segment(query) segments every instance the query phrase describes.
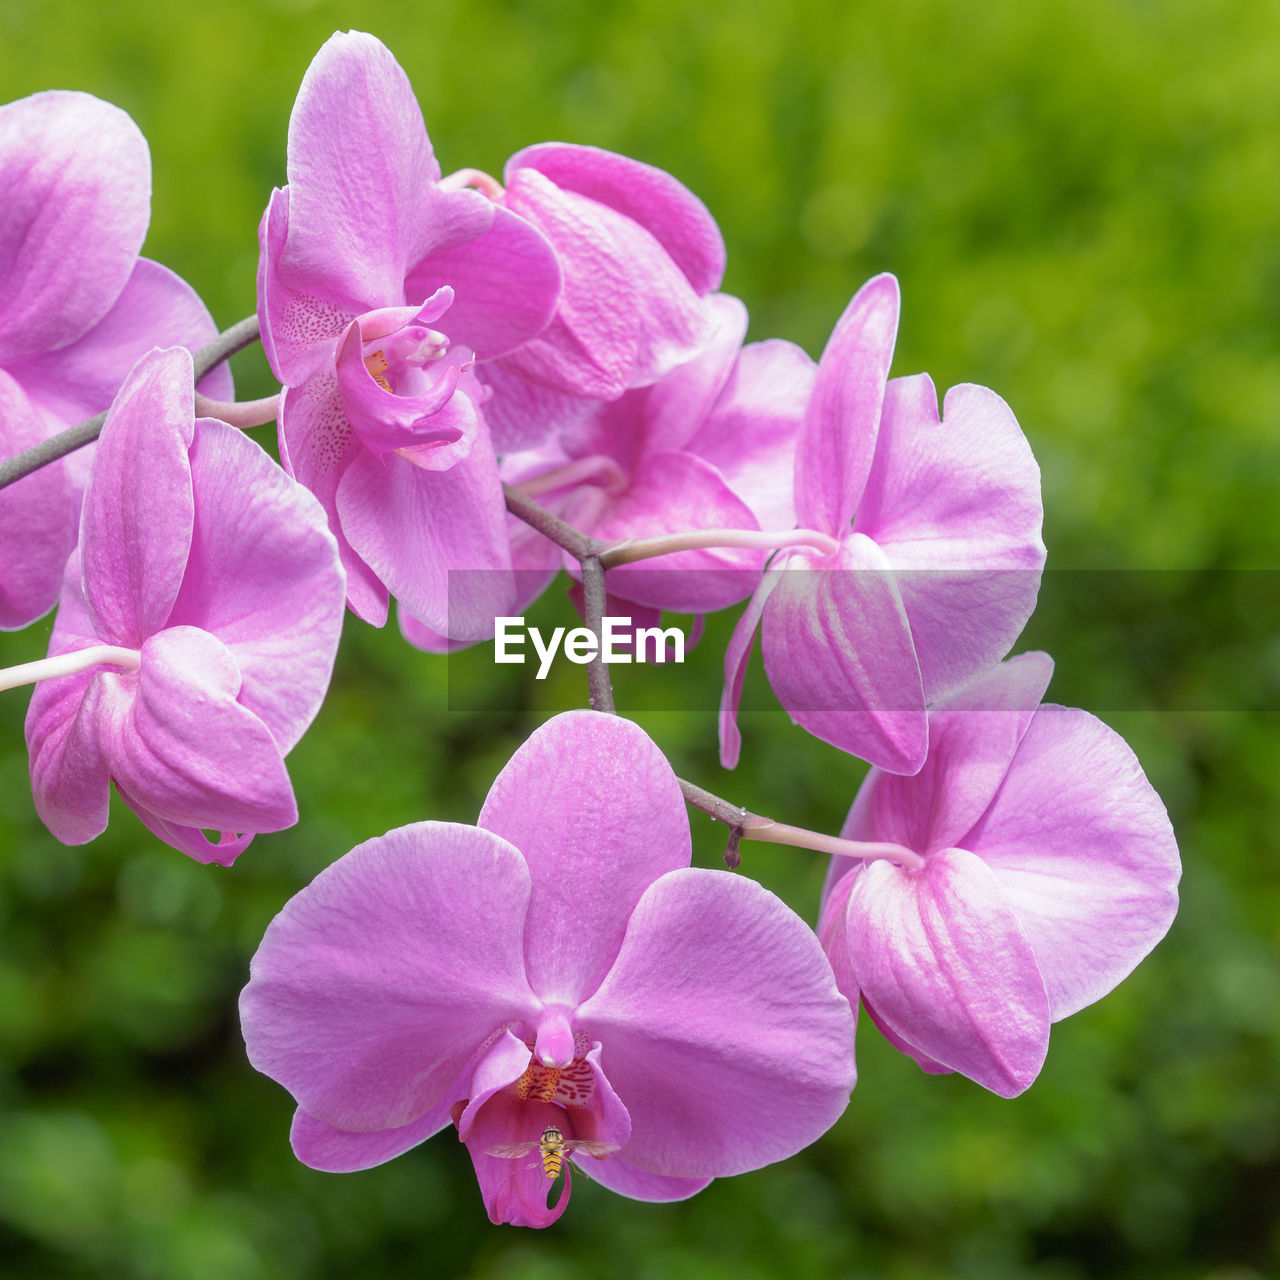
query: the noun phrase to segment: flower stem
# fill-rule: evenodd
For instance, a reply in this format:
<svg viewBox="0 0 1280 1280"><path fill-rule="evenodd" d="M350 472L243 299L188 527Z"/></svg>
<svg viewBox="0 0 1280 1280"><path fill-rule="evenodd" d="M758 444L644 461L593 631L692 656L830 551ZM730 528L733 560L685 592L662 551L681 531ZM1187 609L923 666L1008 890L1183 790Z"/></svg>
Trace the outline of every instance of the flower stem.
<svg viewBox="0 0 1280 1280"><path fill-rule="evenodd" d="M195 396L195 413L197 417L210 417L218 419L234 427L242 429L260 426L275 421L278 415L279 394L252 401L236 401L228 402L213 400L196 391Z"/></svg>
<svg viewBox="0 0 1280 1280"><path fill-rule="evenodd" d="M811 546L828 555L834 555L840 549L837 540L818 531L806 529L776 532L718 528L660 535L655 537L631 539L611 545L601 555L602 564L607 568L687 550L722 547L740 547L770 549L794 546Z"/></svg>
<svg viewBox="0 0 1280 1280"><path fill-rule="evenodd" d="M536 502L517 487L505 483L503 487L507 510L581 562L588 558L598 557L603 544L583 534Z"/></svg>
<svg viewBox="0 0 1280 1280"><path fill-rule="evenodd" d="M519 482L515 487L529 497L536 498L553 490L586 481L602 480L606 487L619 489L625 486L626 476L616 461L605 455L589 455Z"/></svg>
<svg viewBox="0 0 1280 1280"><path fill-rule="evenodd" d="M107 417L104 411L0 463L0 490L56 460L96 440ZM194 354L194 380L197 384L215 366L249 345L259 337L259 323L256 316L249 316L232 326Z"/></svg>
<svg viewBox="0 0 1280 1280"><path fill-rule="evenodd" d="M502 184L486 172L472 168L463 168L446 175L437 184L438 188L450 191L471 187L479 190L492 201L500 201L505 193Z"/></svg>
<svg viewBox="0 0 1280 1280"><path fill-rule="evenodd" d="M110 664L130 671L138 669L141 659L139 651L108 645L95 645L87 648L0 670L0 691L19 687L44 680L78 672L99 664Z"/></svg>

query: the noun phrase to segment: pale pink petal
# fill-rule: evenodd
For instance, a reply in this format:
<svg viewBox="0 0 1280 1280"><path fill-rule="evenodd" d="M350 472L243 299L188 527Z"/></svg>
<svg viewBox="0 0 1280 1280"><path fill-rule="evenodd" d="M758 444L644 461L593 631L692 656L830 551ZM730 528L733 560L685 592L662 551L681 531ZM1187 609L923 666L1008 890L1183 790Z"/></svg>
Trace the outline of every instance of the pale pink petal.
<svg viewBox="0 0 1280 1280"><path fill-rule="evenodd" d="M1166 933L1176 912L1181 860L1165 808L1129 747L1118 734L1084 711L1049 705L1035 713L989 810L963 841L989 865L1033 946L1049 992L1053 1020L1061 1019L1100 998L1132 971Z"/></svg>
<svg viewBox="0 0 1280 1280"><path fill-rule="evenodd" d="M858 878L851 891L845 936L852 968L867 1004L876 1010L877 1019L926 1056L965 1075L999 1095L1011 1098L1028 1087L1042 1066L1048 1044L1049 1002L1033 950L992 870L972 853L953 848L932 854L920 871L907 871L884 862L872 863Z"/></svg>
<svg viewBox="0 0 1280 1280"><path fill-rule="evenodd" d="M701 868L668 873L651 886L637 905L616 961L598 990L577 1010L577 1025L603 1045L600 1064L631 1116L631 1137L622 1154L629 1165L671 1177L697 1179L744 1172L787 1157L819 1138L842 1114L855 1080L852 1017L815 935L781 901L753 881Z"/></svg>
<svg viewBox="0 0 1280 1280"><path fill-rule="evenodd" d="M927 699L931 703L993 665L1008 652L1035 607L1044 556L1039 470L1028 443L1007 405L995 393L973 385L954 386L947 394L942 421L938 419L936 393L927 375L892 380L886 395L874 461L854 527L876 541L895 570L916 643Z"/></svg>
<svg viewBox="0 0 1280 1280"><path fill-rule="evenodd" d="M165 626L184 574L195 519L188 453L194 430L191 353L175 348L145 356L131 373L113 403L97 445L92 473L84 500L80 545L86 601L97 638L102 642L134 648Z"/></svg>
<svg viewBox="0 0 1280 1280"><path fill-rule="evenodd" d="M798 346L776 339L744 346L715 407L686 447L716 467L734 492L751 508L762 530L786 530L796 526L794 490L795 453L806 406L812 393L817 366Z"/></svg>
<svg viewBox="0 0 1280 1280"><path fill-rule="evenodd" d="M410 1125L447 1100L451 1085L477 1049L506 1024L533 1016L536 1009L523 972L522 934L530 890L529 874L517 851L487 832L454 824L419 823L366 842L330 866L289 902L268 928L251 966L251 980L241 997L241 1016L250 1062L289 1090L306 1113L337 1128L369 1131Z"/></svg>
<svg viewBox="0 0 1280 1280"><path fill-rule="evenodd" d="M252 841L256 833L252 831L213 831L217 838L212 838L201 828L161 818L117 785L117 790L121 798L133 811L141 823L161 840L203 864L210 865L231 866Z"/></svg>
<svg viewBox="0 0 1280 1280"><path fill-rule="evenodd" d="M737 723L738 712L745 675L756 633L767 601L786 571L771 567L766 571L736 625L726 650L724 666L724 681L718 717L721 766L727 769L735 768L740 757L741 736Z"/></svg>
<svg viewBox="0 0 1280 1280"><path fill-rule="evenodd" d="M0 364L69 345L88 331L108 312L129 280L149 222L150 166L147 144L127 113L88 94L49 90L0 107L0 253Z"/></svg>
<svg viewBox="0 0 1280 1280"><path fill-rule="evenodd" d="M798 443L795 466L796 510L799 523L839 538L845 535L859 503L872 463L885 388L896 338L900 301L898 285L893 275L881 274L864 285L853 298L836 325L822 355Z"/></svg>
<svg viewBox="0 0 1280 1280"><path fill-rule="evenodd" d="M1032 652L1010 659L930 712L929 757L918 774L908 779L876 772L863 786L868 805L866 817L869 835L852 837L900 843L922 854L959 845L972 848L964 838L994 798L1051 678L1054 663L1046 653Z"/></svg>
<svg viewBox="0 0 1280 1280"><path fill-rule="evenodd" d="M298 819L292 789L278 747L265 723L236 701L242 679L231 652L217 638L195 627L170 627L143 642L141 668L135 673L106 672L98 678L103 691L98 710L98 731L113 779L134 803L170 823L232 832L280 830Z"/></svg>
<svg viewBox="0 0 1280 1280"><path fill-rule="evenodd" d="M325 514L313 495L286 475L255 442L222 422L199 419L190 455L196 518L184 582L170 616L169 625L193 625L215 635L229 650L243 679L236 701L267 724L282 755L290 751L315 716L327 690L344 616L345 584L335 541L327 527Z"/></svg>
<svg viewBox="0 0 1280 1280"><path fill-rule="evenodd" d="M0 492L0 631L24 627L50 610L57 599L64 567L76 541L77 506L65 466L60 461L40 469ZM6 458L41 442L57 428L40 408L28 399L21 386L0 368L0 449Z"/></svg>
<svg viewBox="0 0 1280 1280"><path fill-rule="evenodd" d="M705 205L669 173L618 154L587 146L550 142L529 147L513 155L505 167L508 176L525 167L537 169L563 189L575 191L632 218L656 238L700 295L719 288L725 267L725 248L719 229Z"/></svg>
<svg viewBox="0 0 1280 1280"><path fill-rule="evenodd" d="M815 555L793 552L763 614L762 647L765 668L774 692L792 719L815 736L893 773L918 772L927 754L928 732L923 693L906 615L892 574L875 544L857 533L843 543L837 556L823 561Z"/></svg>
<svg viewBox="0 0 1280 1280"><path fill-rule="evenodd" d="M651 740L637 725L617 717L589 711L570 711L544 724L514 755L493 784L477 822L510 842L526 857L534 883L525 941L530 981L543 1000L574 1006L597 986L618 953L632 910L651 881L670 869L689 866L691 843L684 801L671 767Z"/></svg>

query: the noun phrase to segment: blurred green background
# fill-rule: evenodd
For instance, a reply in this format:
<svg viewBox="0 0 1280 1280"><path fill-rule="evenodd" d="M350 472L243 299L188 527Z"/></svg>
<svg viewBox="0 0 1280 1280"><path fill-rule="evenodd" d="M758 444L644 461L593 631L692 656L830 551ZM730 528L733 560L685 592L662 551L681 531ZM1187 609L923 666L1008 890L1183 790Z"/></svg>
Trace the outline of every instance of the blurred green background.
<svg viewBox="0 0 1280 1280"><path fill-rule="evenodd" d="M837 1128L802 1156L667 1207L633 1203L580 1181L563 1222L542 1234L488 1225L464 1148L446 1134L379 1170L337 1177L298 1166L287 1147L291 1099L246 1065L234 1005L263 926L294 891L357 841L420 817L473 820L492 776L534 725L586 698L576 669L534 687L475 654L446 666L352 620L329 701L290 761L303 819L293 831L260 838L232 871L201 867L155 842L121 805L92 846L64 849L36 821L27 784L22 692L0 697L0 1268L5 1276L179 1280L472 1276L490 1280L711 1277L1244 1280L1280 1275L1280 857L1276 856L1280 650L1273 628L1277 578L1232 571L1276 568L1280 339L1280 9L1257 0L858 3L838 0L603 6L582 0L392 0L377 6L285 0L191 7L0 0L0 99L51 87L88 89L129 109L152 144L155 200L147 251L193 282L224 326L253 310L257 220L272 186L283 182L287 116L305 65L332 30L358 26L386 40L414 81L442 165L500 169L510 152L548 137L602 145L667 168L698 192L721 223L730 253L726 286L749 304L753 338L787 336L815 354L858 283L886 268L902 279L905 315L894 370L991 385L1011 403L1042 464L1051 568L1188 571L1120 626L1048 605L1028 634L1058 658L1057 696L1092 704L1131 741L1170 809L1185 858L1182 911L1166 943L1113 995L1055 1029L1044 1074L1023 1098L1002 1102L959 1077L927 1078L862 1025L859 1088ZM680 773L779 819L836 830L856 789L861 768L764 709L746 716L744 764L731 776L716 767L713 716L647 707L710 702L732 617L717 618L683 674L623 673L618 704L653 733ZM812 918L823 867L803 852L748 847L746 867ZM0 640L0 663L42 656L49 622ZM236 358L242 395L273 390L258 351ZM709 821L695 816L698 861L714 866L721 845ZM566 620L557 591L538 616ZM770 706L757 670L755 706Z"/></svg>

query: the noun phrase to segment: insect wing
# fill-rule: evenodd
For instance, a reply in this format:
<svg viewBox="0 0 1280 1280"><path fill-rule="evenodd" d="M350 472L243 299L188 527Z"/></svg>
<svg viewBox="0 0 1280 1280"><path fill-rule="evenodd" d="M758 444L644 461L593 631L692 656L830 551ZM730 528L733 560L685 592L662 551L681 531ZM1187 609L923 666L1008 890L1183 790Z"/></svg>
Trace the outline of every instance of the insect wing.
<svg viewBox="0 0 1280 1280"><path fill-rule="evenodd" d="M620 1149L618 1144L588 1140L573 1140L565 1142L563 1150L565 1154L570 1156L579 1153L597 1157L606 1156Z"/></svg>
<svg viewBox="0 0 1280 1280"><path fill-rule="evenodd" d="M502 1158L516 1158L526 1155L540 1147L540 1141L527 1141L513 1144L499 1144L486 1149L486 1154Z"/></svg>

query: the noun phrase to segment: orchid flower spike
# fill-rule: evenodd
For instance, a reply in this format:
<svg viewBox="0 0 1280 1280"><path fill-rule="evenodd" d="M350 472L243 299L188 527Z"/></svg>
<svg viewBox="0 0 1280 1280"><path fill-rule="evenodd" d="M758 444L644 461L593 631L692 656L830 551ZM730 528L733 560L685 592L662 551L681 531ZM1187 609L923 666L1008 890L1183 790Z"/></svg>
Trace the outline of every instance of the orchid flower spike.
<svg viewBox="0 0 1280 1280"><path fill-rule="evenodd" d="M130 374L107 414L85 496L78 547L69 561L48 659L58 673L36 685L26 724L35 806L46 825L64 843L81 844L100 834L108 820L109 782L156 836L200 861L229 865L258 831L274 831L296 822L296 806L283 759L315 716L328 686L344 613L345 584L334 540L315 498L286 476L254 442L219 420L193 418L192 357L181 348L150 353ZM205 837L204 828L222 833L216 842Z"/></svg>
<svg viewBox="0 0 1280 1280"><path fill-rule="evenodd" d="M279 407L280 452L286 469L315 493L326 511L347 569L349 606L366 622L385 624L390 594L436 631L471 640L461 601L449 616L449 569L498 570L466 576L491 597L477 600L475 630L488 626L513 598L503 496L473 363L502 356L541 332L553 315L562 283L555 253L541 231L473 189L444 189L417 102L404 73L388 50L372 36L353 32L334 36L322 47L304 77L290 122L286 188L274 192L260 228L259 311L263 342L272 369L285 387Z"/></svg>
<svg viewBox="0 0 1280 1280"><path fill-rule="evenodd" d="M0 456L10 456L106 409L133 364L157 343L198 348L217 335L213 321L192 289L166 268L138 256L149 222L150 160L145 140L127 113L84 92L46 91L0 107L0 371ZM93 451L92 446L45 466L0 492L0 630L24 627L53 607L76 536L78 508ZM227 400L233 396L230 373L222 366L201 381L202 390Z"/></svg>
<svg viewBox="0 0 1280 1280"><path fill-rule="evenodd" d="M764 666L776 696L795 722L829 743L895 773L918 772L928 751L927 707L976 678L1006 655L1034 609L1044 557L1039 471L1027 441L1006 404L990 390L969 384L949 390L940 419L933 382L924 374L887 381L897 328L900 296L895 278L881 274L860 289L839 320L821 359L795 457L795 511L799 524L832 540L827 551L800 546L776 557L740 620L726 654L720 726L722 764L733 767L741 750L736 710L756 628L761 625Z"/></svg>
<svg viewBox="0 0 1280 1280"><path fill-rule="evenodd" d="M298 1103L291 1138L297 1157L314 1168L347 1172L383 1163L454 1122L470 1153L491 1220L544 1227L563 1213L569 1194L548 1208L553 1179L571 1159L605 1187L635 1199L684 1200L718 1178L784 1159L815 1140L842 1114L855 1079L851 1015L813 933L781 901L748 878L690 867L690 832L679 784L658 748L635 724L600 712L570 711L532 734L496 779L475 827L425 821L368 841L341 858L292 899L266 930L240 1002L249 1061L287 1088Z"/></svg>
<svg viewBox="0 0 1280 1280"><path fill-rule="evenodd" d="M1176 912L1180 857L1164 806L1121 737L1085 711L1039 703L1053 668L1047 654L1029 653L1010 660L932 712L929 761L914 778L872 770L855 799L842 836L902 843L925 859L920 869L837 857L830 868L818 930L841 988L855 1006L859 1000L890 1041L929 1072L958 1071L1001 1096L1014 1096L1030 1086L1045 1060L1050 1025L1099 999L1126 977L1166 933Z"/></svg>

